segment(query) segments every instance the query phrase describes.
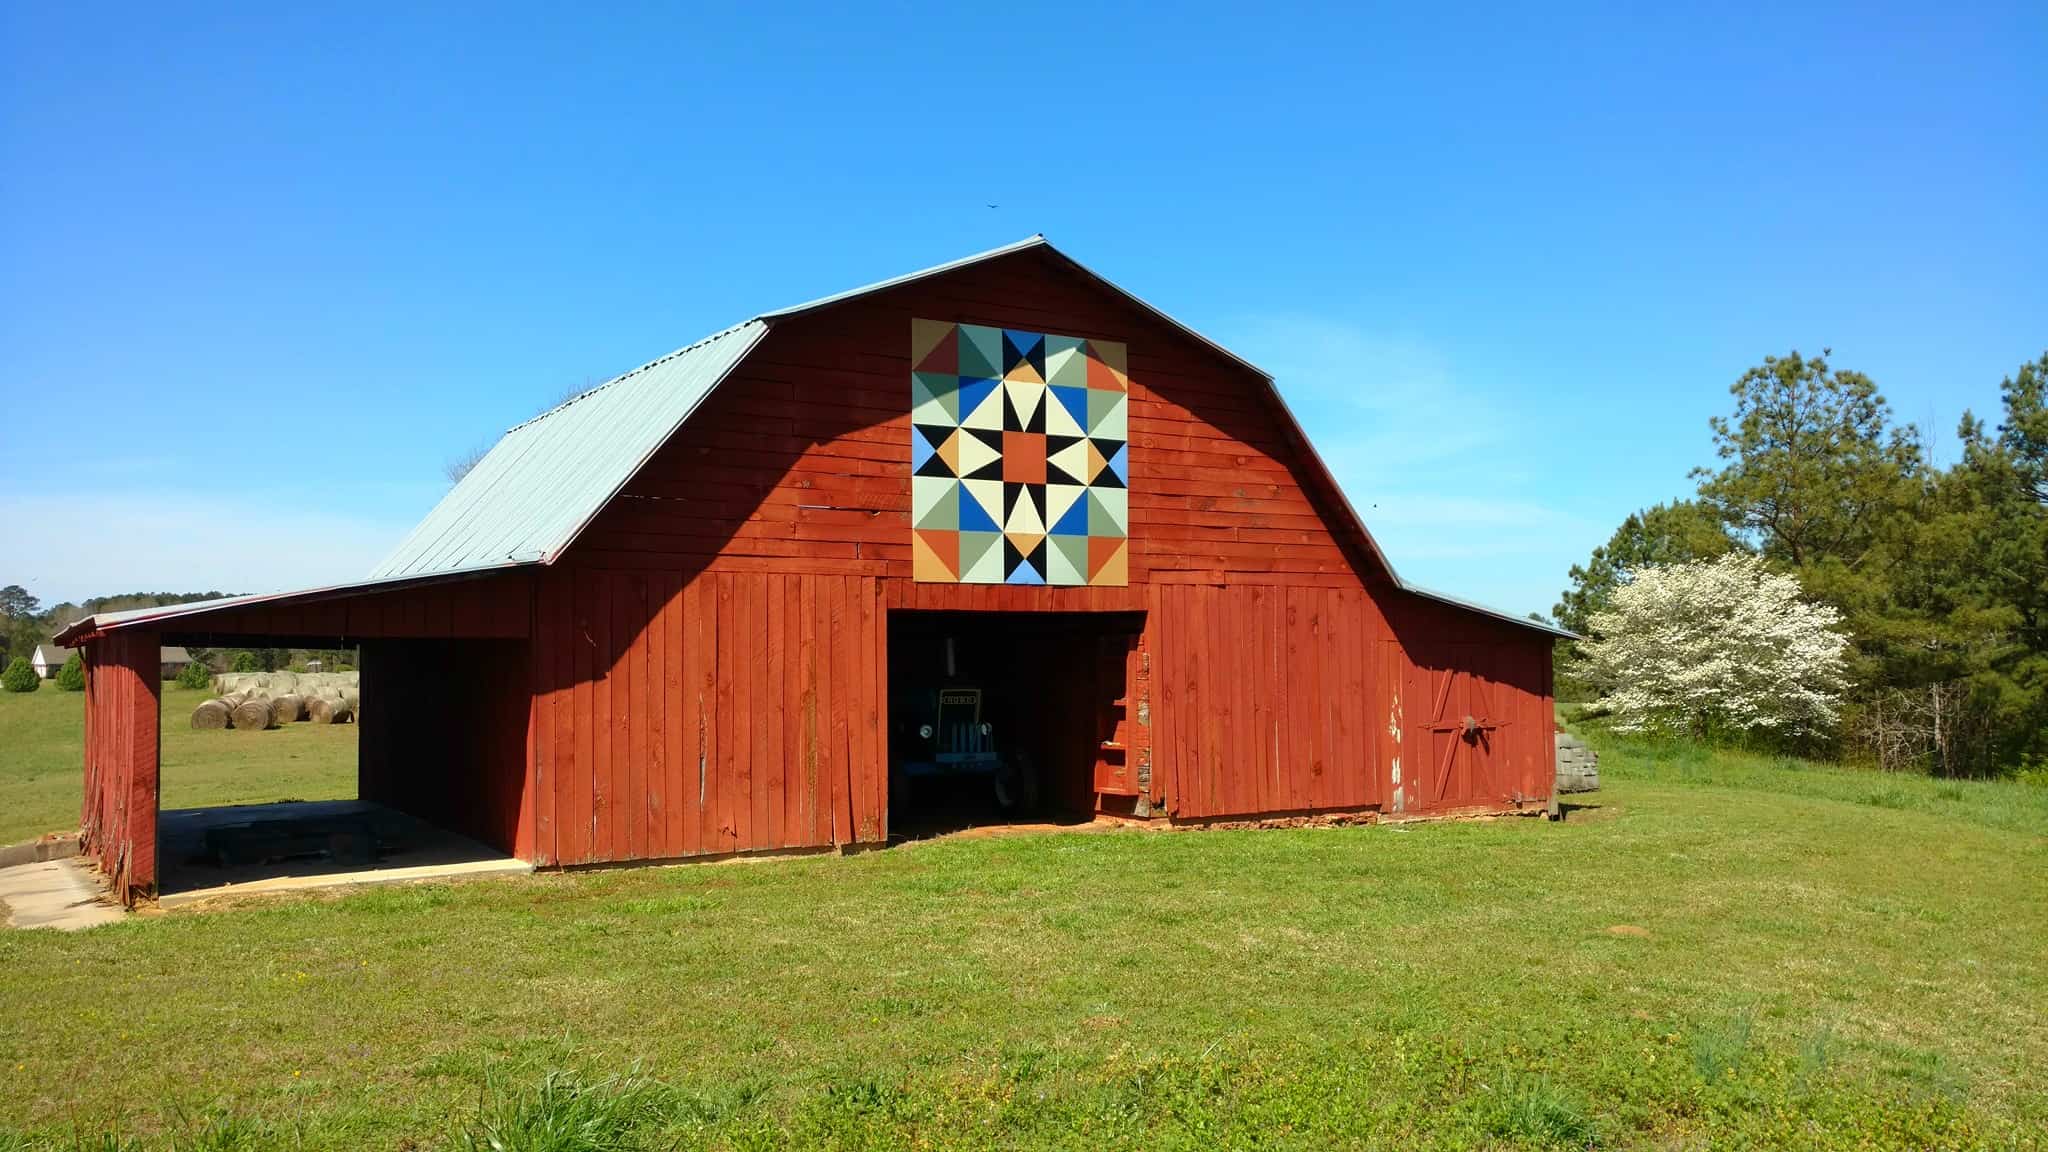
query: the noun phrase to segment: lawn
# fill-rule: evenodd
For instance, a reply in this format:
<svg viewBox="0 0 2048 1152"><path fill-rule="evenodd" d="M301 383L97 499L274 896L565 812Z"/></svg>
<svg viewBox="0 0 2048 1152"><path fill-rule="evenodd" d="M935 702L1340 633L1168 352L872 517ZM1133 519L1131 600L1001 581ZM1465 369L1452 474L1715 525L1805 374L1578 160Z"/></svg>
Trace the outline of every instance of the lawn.
<svg viewBox="0 0 2048 1152"><path fill-rule="evenodd" d="M1087 832L941 841L861 855L597 872L374 890L166 914L81 933L0 933L0 1146L62 1147L115 1132L154 1147L507 1148L838 1147L2038 1147L2048 1111L2048 790L1873 776L1735 755L1608 744L1601 791L1567 819L1281 831ZM548 1124L584 1142L538 1140Z"/></svg>
<svg viewBox="0 0 2048 1152"><path fill-rule="evenodd" d="M161 761L162 804L171 808L292 799L353 798L356 786L356 728L300 723L266 732L194 731L188 723L192 708L210 693L166 684L163 691ZM0 693L0 845L25 840L47 832L77 829L81 805L83 693L64 693L47 681L35 693Z"/></svg>

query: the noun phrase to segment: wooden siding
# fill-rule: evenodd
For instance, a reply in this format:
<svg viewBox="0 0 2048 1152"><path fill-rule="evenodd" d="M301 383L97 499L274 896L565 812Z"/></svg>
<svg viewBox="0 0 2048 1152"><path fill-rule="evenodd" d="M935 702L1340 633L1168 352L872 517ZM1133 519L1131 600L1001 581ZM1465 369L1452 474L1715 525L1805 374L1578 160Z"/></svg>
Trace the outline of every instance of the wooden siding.
<svg viewBox="0 0 2048 1152"><path fill-rule="evenodd" d="M1396 716L1413 665L1409 650L1459 658L1430 631L1446 615L1395 588L1321 482L1263 380L1042 252L1025 252L783 321L592 523L538 586L533 674L536 859L566 864L878 841L887 835L887 613L896 610L1145 613L1128 666L1127 770L1102 769L1120 791L1136 785L1148 807L1193 820L1384 807L1404 735ZM909 334L914 317L1118 340L1130 345L1130 587L1092 588L916 584L910 573ZM1519 653L1517 667L1548 656L1548 639L1503 624L1486 630L1484 643ZM1403 811L1446 808L1462 794L1415 791Z"/></svg>
<svg viewBox="0 0 2048 1152"><path fill-rule="evenodd" d="M125 631L90 642L83 650L87 679L84 782L81 828L83 848L98 864L117 897L127 904L154 894L157 881L157 825L160 699L159 636L153 632Z"/></svg>
<svg viewBox="0 0 2048 1152"><path fill-rule="evenodd" d="M1550 644L1547 636L1435 602L1403 595L1389 619L1393 634L1379 696L1388 702L1381 760L1390 779L1386 810L1401 813L1513 810L1548 801L1554 786L1555 725ZM1487 725L1471 738L1449 731L1467 716ZM1393 795L1392 764L1399 757L1401 795Z"/></svg>
<svg viewBox="0 0 2048 1152"><path fill-rule="evenodd" d="M886 643L879 583L872 577L809 573L620 571L567 566L550 570L538 586L533 672L534 856L539 864L572 864L827 846L883 839L887 797L884 744Z"/></svg>
<svg viewBox="0 0 2048 1152"><path fill-rule="evenodd" d="M1134 643L1122 615L1122 715L1092 719L1125 754L1060 777L1061 800L1074 780L1096 784L1097 808L1197 821L1374 809L1396 814L1507 809L1550 796L1549 637L1399 591L1260 377L1038 248L784 319L552 565L389 590L333 593L227 608L91 638L85 821L92 850L132 893L154 885L156 643L365 645L364 792L547 864L565 865L879 842L888 836L888 619L897 610L1143 614ZM915 584L910 575L909 342L912 318L991 325L1126 342L1130 369L1129 587L1107 588ZM1116 652L1098 647L1085 693L1103 698L1117 676ZM452 721L476 737L470 744L432 725Z"/></svg>
<svg viewBox="0 0 2048 1152"><path fill-rule="evenodd" d="M1384 717L1384 681L1377 665L1388 631L1375 603L1362 588L1203 586L1161 586L1154 628L1162 671L1154 710L1160 770L1154 774L1155 795L1172 816L1194 818L1364 809L1381 801L1377 717Z"/></svg>
<svg viewBox="0 0 2048 1152"><path fill-rule="evenodd" d="M1298 438L1267 394L1264 380L1066 268L1055 256L1029 251L780 323L685 426L593 522L567 555L580 566L638 570L831 573L910 581L909 344L912 317L994 325L1128 342L1131 383L1130 583L1278 584L1353 587L1385 580L1355 534L1344 528L1329 493L1312 493ZM1031 609L1086 608L1085 589L1042 589Z"/></svg>

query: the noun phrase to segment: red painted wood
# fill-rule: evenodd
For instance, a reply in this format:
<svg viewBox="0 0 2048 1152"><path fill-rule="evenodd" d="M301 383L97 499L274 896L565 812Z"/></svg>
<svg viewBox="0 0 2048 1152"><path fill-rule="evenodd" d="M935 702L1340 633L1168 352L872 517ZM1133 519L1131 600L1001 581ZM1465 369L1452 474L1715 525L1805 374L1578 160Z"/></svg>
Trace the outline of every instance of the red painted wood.
<svg viewBox="0 0 2048 1152"><path fill-rule="evenodd" d="M887 613L895 609L1143 613L1143 630L1119 666L1050 690L1082 699L1119 674L1127 704L1121 722L1089 715L1126 746L1124 772L1104 771L1105 783L1134 792L1141 764L1160 809L1189 820L1373 807L1419 812L1548 796L1550 767L1548 639L1396 590L1279 410L1263 380L1041 252L1026 252L779 322L744 364L602 512L553 568L446 584L233 609L166 628L166 642L232 642L232 636L392 642L532 641L516 664L516 694L488 670L462 669L481 684L473 701L506 733L478 740L478 762L519 761L501 781L446 777L433 789L398 784L405 710L395 709L364 772L380 789L447 809L466 788L479 826L539 862L564 864L874 841L887 837ZM909 577L908 344L912 317L1001 325L1127 342L1131 357L1130 587L1038 588L914 584ZM121 677L130 660L119 633L93 641L85 814L96 847L135 878L154 818L154 695ZM1483 754L1453 748L1441 801L1419 758L1427 673L1448 671L1506 721ZM151 814L146 831L130 810L145 779Z"/></svg>
<svg viewBox="0 0 2048 1152"><path fill-rule="evenodd" d="M160 636L153 632L119 632L92 640L84 646L87 680L84 786L80 831L85 852L93 857L124 904L153 896L157 880L156 839L160 717Z"/></svg>

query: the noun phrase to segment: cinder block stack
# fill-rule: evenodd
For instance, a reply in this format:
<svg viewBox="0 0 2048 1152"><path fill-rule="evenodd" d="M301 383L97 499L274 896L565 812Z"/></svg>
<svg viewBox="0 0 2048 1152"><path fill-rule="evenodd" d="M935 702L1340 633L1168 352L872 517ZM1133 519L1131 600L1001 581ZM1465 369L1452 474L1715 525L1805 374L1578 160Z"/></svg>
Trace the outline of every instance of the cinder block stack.
<svg viewBox="0 0 2048 1152"><path fill-rule="evenodd" d="M1568 733L1560 731L1555 735L1556 759L1556 790L1559 794L1595 791L1599 788L1598 755L1582 741Z"/></svg>

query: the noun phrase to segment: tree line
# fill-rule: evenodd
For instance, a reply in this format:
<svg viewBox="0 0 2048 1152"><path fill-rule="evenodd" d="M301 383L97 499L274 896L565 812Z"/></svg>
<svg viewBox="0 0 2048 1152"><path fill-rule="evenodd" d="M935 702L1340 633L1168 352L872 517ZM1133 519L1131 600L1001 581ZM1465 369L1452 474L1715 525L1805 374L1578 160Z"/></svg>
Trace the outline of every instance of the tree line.
<svg viewBox="0 0 2048 1152"><path fill-rule="evenodd" d="M80 602L65 601L46 607L19 583L0 587L0 668L17 659L28 661L37 645L47 643L68 625L89 615L228 598L231 594L216 590L193 593L135 593L90 597ZM279 647L241 648L186 648L194 663L218 671L277 671L312 658L322 660L327 668L352 667L355 659L353 650L296 650Z"/></svg>
<svg viewBox="0 0 2048 1152"><path fill-rule="evenodd" d="M1961 454L1945 468L1932 461L1920 428L1896 420L1880 389L1867 375L1833 366L1823 355L1770 357L1732 384L1733 413L1710 421L1716 463L1694 470L1695 495L1632 514L1571 578L1552 615L1565 627L1588 634L1613 604L1617 590L1647 569L1747 553L1769 572L1796 578L1804 597L1833 608L1850 641L1846 657L1848 684L1838 726L1819 739L1823 751L1954 776L1996 775L2048 766L2048 352L2003 379L1995 424L1965 412L1958 430ZM1595 674L1576 644L1560 649L1559 693L1585 696L1618 691L1613 667Z"/></svg>

